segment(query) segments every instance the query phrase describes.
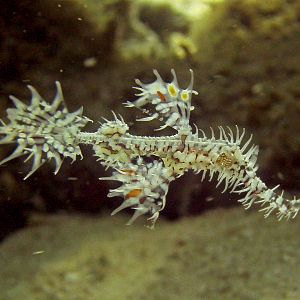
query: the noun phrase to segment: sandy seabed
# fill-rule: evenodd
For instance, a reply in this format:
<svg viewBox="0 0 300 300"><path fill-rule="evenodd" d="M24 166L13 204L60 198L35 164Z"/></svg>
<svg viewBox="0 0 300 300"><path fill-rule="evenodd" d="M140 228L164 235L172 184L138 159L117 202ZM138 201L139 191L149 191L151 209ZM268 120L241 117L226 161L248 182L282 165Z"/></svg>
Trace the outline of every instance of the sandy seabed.
<svg viewBox="0 0 300 300"><path fill-rule="evenodd" d="M131 226L123 226L126 220L123 216L94 218L85 216L73 215L38 216L32 218L32 225L8 237L0 246L0 282L1 300L55 300L66 299L79 300L84 299L119 300L198 299L300 299L300 287L299 283L300 273L300 219L290 222L279 222L274 218L264 219L262 215L255 212L246 212L236 209L219 209L198 217L188 218L170 224L160 219L154 231L149 230L141 224L143 220Z"/></svg>

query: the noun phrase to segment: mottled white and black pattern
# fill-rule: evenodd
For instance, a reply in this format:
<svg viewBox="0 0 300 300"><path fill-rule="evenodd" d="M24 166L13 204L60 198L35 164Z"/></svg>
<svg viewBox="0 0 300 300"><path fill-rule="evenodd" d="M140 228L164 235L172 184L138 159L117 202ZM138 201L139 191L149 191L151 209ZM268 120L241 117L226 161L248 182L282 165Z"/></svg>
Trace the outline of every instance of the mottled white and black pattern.
<svg viewBox="0 0 300 300"><path fill-rule="evenodd" d="M96 132L83 132L82 129L90 120L82 115L82 109L71 113L65 108L60 84L56 82L57 94L52 104L47 104L32 86L28 86L32 93L31 105L27 105L11 95L15 108L7 109L8 123L1 121L0 132L2 144L17 143L15 151L8 157L2 160L0 164L4 164L10 160L26 154L33 159L33 166L25 179L31 175L44 163L53 158L56 165L55 174L58 172L64 158L69 157L74 161L81 156L80 144L91 145L98 160L104 167L114 169L112 177L100 178L102 180L116 180L122 184L109 192L108 197L121 196L125 200L112 214L129 207L135 210L134 215L127 224L131 224L139 215L150 214L151 227L152 229L161 211L165 206L169 183L182 175L189 170L200 173L202 182L207 176L210 181L216 173L218 184L224 183L223 192L227 191L245 195L239 200L246 209L257 203L261 205L266 217L275 210L279 219L295 217L300 209L300 199L287 200L282 193L276 194L275 188L269 189L257 175L257 164L258 147L251 144L251 137L245 140L245 130L240 130L237 125L234 129L221 127L216 130L211 129L209 136L196 126L192 127L189 122L191 109L191 96L198 93L193 90L193 73L190 69L191 81L186 89L179 88L174 69L172 71L173 79L170 83L164 82L156 70L153 70L157 80L146 85L137 79L138 100L131 102L125 102L126 107L136 107L148 115L138 121L149 121L157 118L164 123L158 130L168 127L175 129L176 134L169 136L138 136L130 134L128 126L122 117L113 113L113 121L105 120Z"/></svg>
<svg viewBox="0 0 300 300"><path fill-rule="evenodd" d="M16 108L7 109L7 117L10 123L6 125L3 121L0 130L0 135L6 136L0 142L1 144L16 142L18 146L10 156L1 161L1 165L24 154L29 154L27 160L33 157L33 165L31 170L25 178L26 179L31 175L44 163L48 160L54 159L56 167L54 173L57 174L64 158L70 157L74 162L78 156L82 157L80 147L76 141L81 130L90 120L82 115L82 108L70 114L64 104L62 90L59 82L56 82L57 93L51 105L47 103L32 86L28 86L32 95L30 105L26 105L14 96L9 96L14 103Z"/></svg>

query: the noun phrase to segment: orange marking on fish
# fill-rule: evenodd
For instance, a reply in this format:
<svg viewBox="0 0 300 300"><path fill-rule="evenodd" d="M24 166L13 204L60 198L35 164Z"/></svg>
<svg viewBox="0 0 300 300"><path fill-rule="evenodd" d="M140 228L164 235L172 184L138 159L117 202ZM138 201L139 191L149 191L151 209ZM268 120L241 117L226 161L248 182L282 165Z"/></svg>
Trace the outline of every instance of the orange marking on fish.
<svg viewBox="0 0 300 300"><path fill-rule="evenodd" d="M166 98L164 94L163 94L159 91L157 91L157 95L158 95L161 101L166 101Z"/></svg>
<svg viewBox="0 0 300 300"><path fill-rule="evenodd" d="M125 169L121 170L121 171L131 176L135 175L136 174L134 170L126 169Z"/></svg>
<svg viewBox="0 0 300 300"><path fill-rule="evenodd" d="M130 198L139 196L142 192L142 190L140 189L135 189L131 190L125 197L125 201L126 200Z"/></svg>

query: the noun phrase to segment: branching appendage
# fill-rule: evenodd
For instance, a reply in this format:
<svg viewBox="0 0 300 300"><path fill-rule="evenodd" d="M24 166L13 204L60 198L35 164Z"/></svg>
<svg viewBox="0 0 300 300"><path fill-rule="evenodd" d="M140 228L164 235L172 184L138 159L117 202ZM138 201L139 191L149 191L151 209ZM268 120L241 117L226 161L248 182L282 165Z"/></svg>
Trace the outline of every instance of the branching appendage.
<svg viewBox="0 0 300 300"><path fill-rule="evenodd" d="M167 194L170 182L181 176L190 169L197 173L201 173L201 182L207 177L210 181L217 174L218 186L224 182L224 191L245 195L239 200L247 210L255 203L260 204L266 217L275 211L279 219L295 217L300 209L300 199L286 199L282 193L278 194L275 191L279 186L269 189L256 174L258 168L256 162L259 148L251 143L251 137L245 141L245 129L241 130L236 125L235 129L219 127L217 132L212 129L209 137L194 124L194 130L190 124L191 101L192 95L197 93L193 88L193 73L191 69L191 82L186 89L180 88L174 70L172 69L173 80L169 83L164 81L155 69L156 81L146 84L136 79L137 100L125 103L126 107L140 108L147 116L137 121L150 121L158 118L163 124L156 130L161 130L167 127L173 128L176 133L171 136L136 136L129 133L129 127L121 116L113 113L113 121L105 119L96 132L83 132L82 129L90 120L82 115L82 109L70 113L65 106L60 84L56 82L57 92L52 104L48 104L33 87L28 86L32 94L30 105L26 105L14 96L10 96L16 108L7 109L8 124L1 120L0 132L1 144L15 143L17 147L12 154L0 162L2 164L23 155L28 155L26 161L32 158L33 162L31 170L24 179L28 178L43 164L51 159L55 161L55 175L58 171L64 159L68 157L73 161L82 156L79 144L91 145L99 162L105 167L114 169L112 176L99 179L104 180L116 180L122 184L117 188L110 190L108 197L120 196L124 198L123 203L111 213L114 214L129 207L135 210L134 214L127 224L131 224L139 215L150 214L151 227L152 229L160 213L165 207Z"/></svg>

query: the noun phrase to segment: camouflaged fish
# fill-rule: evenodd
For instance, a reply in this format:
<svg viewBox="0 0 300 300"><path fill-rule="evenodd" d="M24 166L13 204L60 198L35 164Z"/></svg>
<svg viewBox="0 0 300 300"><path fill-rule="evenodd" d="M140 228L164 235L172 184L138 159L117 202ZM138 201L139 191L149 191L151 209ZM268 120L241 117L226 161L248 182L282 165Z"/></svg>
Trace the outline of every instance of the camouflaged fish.
<svg viewBox="0 0 300 300"><path fill-rule="evenodd" d="M145 115L140 121L160 120L162 125L156 130L172 127L176 133L170 136L139 136L130 134L128 126L122 117L113 113L113 120L104 120L96 132L86 132L81 130L92 120L82 115L82 108L74 112L69 112L65 105L60 83L56 82L57 93L52 103L47 103L32 86L28 86L32 94L30 106L13 96L9 96L16 106L7 110L8 123L1 121L0 132L1 144L14 143L18 146L11 155L1 161L2 165L20 156L27 155L26 161L32 159L32 167L25 179L32 175L41 165L51 160L55 162L55 174L57 174L64 159L69 157L73 161L82 156L80 144L92 145L97 160L105 167L113 169L112 176L99 179L104 180L115 180L120 182L120 186L109 191L108 197L121 196L125 201L111 213L114 214L128 207L134 209L134 213L128 224L132 223L141 215L148 214L152 229L165 205L169 184L189 170L201 175L201 182L207 177L211 180L216 173L218 185L224 183L224 191L244 195L239 201L247 209L255 203L260 204L266 217L275 210L279 219L295 217L300 209L300 199L286 199L281 191L278 195L275 191L279 186L269 189L257 175L257 164L258 147L251 144L252 134L249 139L244 139L245 129L240 130L237 125L234 129L219 127L217 132L212 129L209 137L195 125L190 124L191 101L192 95L198 95L193 88L194 77L191 69L191 81L186 89L179 88L175 72L172 68L173 81L166 83L155 69L156 81L148 84L136 80L137 99L133 102L125 102L126 106L140 109Z"/></svg>

